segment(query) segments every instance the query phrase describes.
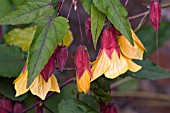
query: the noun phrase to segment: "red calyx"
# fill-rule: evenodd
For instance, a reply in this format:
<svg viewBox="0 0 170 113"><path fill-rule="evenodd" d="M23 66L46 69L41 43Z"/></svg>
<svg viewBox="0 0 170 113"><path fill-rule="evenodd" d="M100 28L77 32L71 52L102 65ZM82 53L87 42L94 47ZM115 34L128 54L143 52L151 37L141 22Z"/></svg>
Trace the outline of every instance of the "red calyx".
<svg viewBox="0 0 170 113"><path fill-rule="evenodd" d="M68 57L68 52L66 46L57 46L57 48L55 52L55 59L57 64L58 64L60 72L61 71L63 71L65 65Z"/></svg>
<svg viewBox="0 0 170 113"><path fill-rule="evenodd" d="M88 17L85 22L85 27L86 35L88 39L88 41L89 43L92 38L91 27L91 19L92 18Z"/></svg>
<svg viewBox="0 0 170 113"><path fill-rule="evenodd" d="M44 68L41 72L42 73L40 73L43 78L44 78L45 82L48 82L48 80L55 70L55 62L51 56Z"/></svg>
<svg viewBox="0 0 170 113"><path fill-rule="evenodd" d="M160 25L161 17L161 6L158 0L151 0L150 6L150 10L149 14L150 12L149 19L150 17L150 21L156 32L157 31L158 31Z"/></svg>
<svg viewBox="0 0 170 113"><path fill-rule="evenodd" d="M6 98L1 98L0 101L0 113L7 113L11 112L12 113L13 109L13 105L11 100Z"/></svg>
<svg viewBox="0 0 170 113"><path fill-rule="evenodd" d="M104 103L100 103L100 109L101 107L100 111L101 109L101 113L117 113L117 111L115 105L112 103L107 103L109 104Z"/></svg>
<svg viewBox="0 0 170 113"><path fill-rule="evenodd" d="M19 102L16 102L14 105L14 113L20 113L24 108L24 107L23 103Z"/></svg>
<svg viewBox="0 0 170 113"><path fill-rule="evenodd" d="M101 47L101 50L100 51L104 49L111 60L111 56L113 52L118 46L117 40L115 36L114 30L110 29L105 29L103 32L100 43Z"/></svg>
<svg viewBox="0 0 170 113"><path fill-rule="evenodd" d="M81 45L77 47L75 55L74 60L76 67L76 73L79 79L80 79L83 74L86 68L88 70L91 76L92 76L92 74L90 66L90 61L88 52L85 46L83 45Z"/></svg>

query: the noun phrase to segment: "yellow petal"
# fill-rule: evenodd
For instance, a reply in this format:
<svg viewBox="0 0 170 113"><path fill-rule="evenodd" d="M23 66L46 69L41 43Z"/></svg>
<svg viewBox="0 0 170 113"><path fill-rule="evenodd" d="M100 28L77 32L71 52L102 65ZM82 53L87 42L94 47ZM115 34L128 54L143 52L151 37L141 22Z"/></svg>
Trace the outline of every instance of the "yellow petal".
<svg viewBox="0 0 170 113"><path fill-rule="evenodd" d="M118 36L118 41L121 51L126 57L136 59L142 60L143 59L143 55L144 51L143 47L139 45L139 44L134 41L134 46L132 46L128 40L122 35L123 36Z"/></svg>
<svg viewBox="0 0 170 113"><path fill-rule="evenodd" d="M43 100L44 100L47 94L51 87L51 80L47 80L49 81L46 83L41 75L40 74L34 79L32 87L30 89L33 95L37 95L39 97Z"/></svg>
<svg viewBox="0 0 170 113"><path fill-rule="evenodd" d="M132 29L131 28L132 37L135 42L144 50L146 50L144 46L139 39Z"/></svg>
<svg viewBox="0 0 170 113"><path fill-rule="evenodd" d="M60 89L58 85L58 82L55 76L54 77L53 73L49 79L51 80L51 86L50 91L54 91L60 93Z"/></svg>
<svg viewBox="0 0 170 113"><path fill-rule="evenodd" d="M26 88L27 82L28 70L24 72L20 74L20 75L14 82L15 86L14 87L16 91L16 96L15 94L16 97L21 95L25 93L30 89L28 88L29 89Z"/></svg>
<svg viewBox="0 0 170 113"><path fill-rule="evenodd" d="M90 74L87 69L86 69L80 79L76 76L77 85L79 92L82 92L87 93L90 89L90 78L91 78Z"/></svg>
<svg viewBox="0 0 170 113"><path fill-rule="evenodd" d="M124 73L128 70L128 63L127 63L125 58L121 55L121 52L120 55L120 59L116 51L114 51L112 55L112 59L111 62L112 62L109 68L105 73L105 75L107 78L111 78L111 79L115 78L120 75Z"/></svg>
<svg viewBox="0 0 170 113"><path fill-rule="evenodd" d="M93 77L92 77L91 81L95 80L96 79L106 72L106 71L109 67L111 65L111 61L109 57L108 57L106 52L104 51L102 51L100 56L98 57L96 61L94 61L92 68Z"/></svg>
<svg viewBox="0 0 170 113"><path fill-rule="evenodd" d="M142 68L142 66L138 65L135 63L130 59L126 58L127 64L128 62L129 69L130 71L135 72L136 72Z"/></svg>

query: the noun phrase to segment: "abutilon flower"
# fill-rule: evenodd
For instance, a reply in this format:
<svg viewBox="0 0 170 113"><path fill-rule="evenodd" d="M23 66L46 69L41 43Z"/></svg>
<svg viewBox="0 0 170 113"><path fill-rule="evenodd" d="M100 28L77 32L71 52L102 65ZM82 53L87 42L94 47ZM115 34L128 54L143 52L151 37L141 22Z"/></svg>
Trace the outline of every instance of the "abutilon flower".
<svg viewBox="0 0 170 113"><path fill-rule="evenodd" d="M15 86L14 86L16 91L16 95L15 95L16 97L21 95L25 93L29 90L30 90L33 95L37 95L39 97L43 100L44 100L48 92L48 91L52 91L60 93L60 91L56 77L52 74L51 70L53 70L53 63L52 65L51 60L50 58L48 62L40 74L38 75L37 76L34 80L32 84L31 84L29 88L25 87L27 86L27 82L28 72L27 67L25 64L24 68L19 76L14 82ZM41 75L42 73L43 75L43 76ZM51 66L52 66L51 68L50 66ZM47 73L47 77L46 75ZM49 75L50 74L52 75Z"/></svg>
<svg viewBox="0 0 170 113"><path fill-rule="evenodd" d="M142 44L132 30L132 35L135 45L136 46L132 46L124 36L120 35L115 36L115 31L111 29L105 29L103 32L100 43L101 47L98 54L96 61L93 62L92 70L93 76L93 77L91 81L95 80L103 74L108 78L112 79L124 73L128 70L135 72L141 69L142 67L136 64L132 61L132 57L133 58L139 59L138 58L142 59L144 48ZM131 51L135 51L136 52L131 52ZM140 49L142 50L137 50ZM117 40L118 38L118 42ZM122 46L124 47L121 47ZM127 54L124 54L125 53Z"/></svg>
<svg viewBox="0 0 170 113"><path fill-rule="evenodd" d="M13 105L11 100L7 98L1 98L0 101L0 105L1 109L0 107L0 113L12 113L13 111Z"/></svg>
<svg viewBox="0 0 170 113"><path fill-rule="evenodd" d="M57 46L56 50L54 54L55 56L54 57L55 59L57 64L58 64L60 72L61 71L63 71L65 65L68 57L68 52L66 46Z"/></svg>
<svg viewBox="0 0 170 113"><path fill-rule="evenodd" d="M81 45L77 47L75 55L74 60L76 67L76 77L77 85L79 92L82 92L87 93L90 89L90 80L92 76L92 74L90 66L90 61L89 57L88 52L85 46Z"/></svg>
<svg viewBox="0 0 170 113"><path fill-rule="evenodd" d="M14 104L14 108L13 112L16 113L20 113L24 108L24 107L23 103L19 102L17 102Z"/></svg>
<svg viewBox="0 0 170 113"><path fill-rule="evenodd" d="M115 105L112 103L106 103L108 104L104 103L101 103L100 106L101 107L101 111L99 112L104 113L117 113L117 111Z"/></svg>
<svg viewBox="0 0 170 113"><path fill-rule="evenodd" d="M158 0L151 0L150 7L149 15L150 13L149 18L151 23L155 30L156 31L158 31L160 25L161 17L161 6Z"/></svg>
<svg viewBox="0 0 170 113"><path fill-rule="evenodd" d="M88 39L89 42L92 38L91 27L91 19L92 18L88 17L85 22L85 27L86 35Z"/></svg>

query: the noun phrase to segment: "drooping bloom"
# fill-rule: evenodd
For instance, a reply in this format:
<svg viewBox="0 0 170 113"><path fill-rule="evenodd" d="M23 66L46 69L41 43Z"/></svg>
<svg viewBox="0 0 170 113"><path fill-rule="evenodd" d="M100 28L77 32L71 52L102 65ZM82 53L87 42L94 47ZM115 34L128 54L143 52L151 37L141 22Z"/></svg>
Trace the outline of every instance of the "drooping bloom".
<svg viewBox="0 0 170 113"><path fill-rule="evenodd" d="M16 91L16 95L15 95L16 97L21 95L25 93L29 90L30 90L33 95L37 95L39 97L43 100L44 100L46 96L49 91L52 91L60 93L60 91L56 77L52 74L49 76L51 77L49 77L47 82L45 81L43 76L40 74L35 78L33 82L28 89L26 86L27 86L27 82L28 72L26 65L23 70L19 76L14 82L15 86L14 86Z"/></svg>
<svg viewBox="0 0 170 113"><path fill-rule="evenodd" d="M119 38L123 36L122 35L118 35L116 38L114 30L110 29L105 29L103 32L100 43L101 47L98 55L96 61L93 62L93 65L92 70L93 76L92 81L99 77L103 74L108 78L112 79L124 73L128 70L135 72L141 69L142 67L136 64L132 61L132 58L134 58L134 53L131 55L131 52L128 52L127 55L128 56L124 55L124 51L123 53L121 47L122 46L126 47L127 51L133 51L137 52L138 49L140 44L138 43L140 42L138 38L132 33L133 34L132 37L134 37L134 41L136 41L136 46L131 47L131 45L129 42L130 45L126 44L128 41L126 43L126 39L124 42L120 43L118 43L119 40L120 42L125 38ZM138 52L141 54L138 56L142 57L140 55L143 55L144 48L142 51L142 54L140 53L141 51ZM131 57L128 57L129 53ZM120 45L123 44L125 45ZM117 40L118 38L118 41Z"/></svg>
<svg viewBox="0 0 170 113"><path fill-rule="evenodd" d="M13 104L11 100L7 98L2 98L1 96L0 100L0 104L1 108L0 109L0 113L10 113L8 112L12 113L13 111Z"/></svg>
<svg viewBox="0 0 170 113"><path fill-rule="evenodd" d="M24 104L20 102L16 102L14 105L13 112L16 113L20 113L24 108Z"/></svg>
<svg viewBox="0 0 170 113"><path fill-rule="evenodd" d="M151 23L155 30L156 31L158 31L160 25L161 17L161 6L159 2L159 0L151 0L150 6L149 17Z"/></svg>
<svg viewBox="0 0 170 113"><path fill-rule="evenodd" d="M61 71L63 71L65 65L68 57L68 52L66 46L57 46L56 50L54 54L55 54L54 58L55 58L57 64L58 64L60 72Z"/></svg>
<svg viewBox="0 0 170 113"><path fill-rule="evenodd" d="M104 103L100 104L101 109L102 108L100 112L103 113L117 113L117 111L115 105L112 103Z"/></svg>
<svg viewBox="0 0 170 113"><path fill-rule="evenodd" d="M77 47L75 55L74 60L76 67L76 77L77 85L79 92L82 92L87 93L89 91L90 87L90 80L92 76L92 74L90 66L90 61L89 57L88 52L85 46L81 45L78 47Z"/></svg>

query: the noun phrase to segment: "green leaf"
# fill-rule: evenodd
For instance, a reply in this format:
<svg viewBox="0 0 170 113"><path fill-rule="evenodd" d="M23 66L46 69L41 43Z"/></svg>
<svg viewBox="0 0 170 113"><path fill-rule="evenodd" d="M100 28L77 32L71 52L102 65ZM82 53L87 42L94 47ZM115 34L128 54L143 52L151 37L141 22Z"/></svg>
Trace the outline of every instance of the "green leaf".
<svg viewBox="0 0 170 113"><path fill-rule="evenodd" d="M9 13L11 8L12 8L12 5L9 0L0 0L1 7L0 8L1 13L0 14L0 18L4 16L5 14Z"/></svg>
<svg viewBox="0 0 170 113"><path fill-rule="evenodd" d="M92 35L93 39L92 37L94 46L96 49L96 45L101 32L105 21L106 16L95 7L93 3L91 6L91 27Z"/></svg>
<svg viewBox="0 0 170 113"><path fill-rule="evenodd" d="M69 27L68 22L68 20L63 17L58 17L54 19L42 19L42 20L38 22L38 26L37 31L36 30L35 36L32 42L29 50L28 61L28 81L27 85L30 86L34 79L41 71L44 67L50 57L53 53L57 45L61 42L63 37L65 36L68 31Z"/></svg>
<svg viewBox="0 0 170 113"><path fill-rule="evenodd" d="M128 22L127 16L127 12L126 10L122 5L119 0L93 0L94 3L97 8L101 11L106 14L107 17L110 21L116 28L117 29L127 38L129 42L133 45L133 41L131 32L130 27L129 20Z"/></svg>
<svg viewBox="0 0 170 113"><path fill-rule="evenodd" d="M52 15L54 11L53 7L52 6L51 0L27 0L27 1L20 5L14 10L1 19L0 20L0 24L9 24L13 25L18 24L24 24L37 21L38 20L42 18L43 17L48 17Z"/></svg>
<svg viewBox="0 0 170 113"><path fill-rule="evenodd" d="M15 46L10 47L6 45L0 45L0 76L5 77L11 78L12 77L17 77L20 73L21 72L25 62L24 60L24 56L22 52L18 47L13 47Z"/></svg>
<svg viewBox="0 0 170 113"><path fill-rule="evenodd" d="M11 99L15 101L21 101L25 99L28 95L26 94L23 95L18 97L15 97L15 90L13 86L13 80L4 78L0 78L0 94L2 94L2 95Z"/></svg>
<svg viewBox="0 0 170 113"><path fill-rule="evenodd" d="M4 38L5 38L5 42L10 45L14 45L19 47L22 48L23 51L27 51L29 49L30 45L30 42L31 44L33 37L34 39L34 35L36 31L36 26L32 27L28 27L23 29L17 28L14 29L7 33Z"/></svg>
<svg viewBox="0 0 170 113"><path fill-rule="evenodd" d="M89 16L91 13L91 7L90 7L92 3L92 0L81 0L83 7Z"/></svg>
<svg viewBox="0 0 170 113"><path fill-rule="evenodd" d="M139 87L139 81L137 79L134 79L130 80L120 85L117 86L119 87L117 87L119 91L134 91L138 89Z"/></svg>
<svg viewBox="0 0 170 113"><path fill-rule="evenodd" d="M73 35L71 31L69 30L65 36L63 38L62 43L61 41L59 45L63 45L62 44L66 46L68 48L71 44L73 41Z"/></svg>
<svg viewBox="0 0 170 113"><path fill-rule="evenodd" d="M162 68L153 63L149 60L147 58L147 60L136 62L143 67L142 68L141 70L140 70L136 73L130 73L135 77L139 79L143 79L154 80L162 78L170 78L170 73L169 73Z"/></svg>
<svg viewBox="0 0 170 113"><path fill-rule="evenodd" d="M87 105L87 104L80 100L76 99L69 99L67 100L62 100L60 104L58 105L59 113L99 113L96 111L91 107Z"/></svg>
<svg viewBox="0 0 170 113"><path fill-rule="evenodd" d="M16 5L18 5L24 2L26 0L12 0L12 4L13 3Z"/></svg>

